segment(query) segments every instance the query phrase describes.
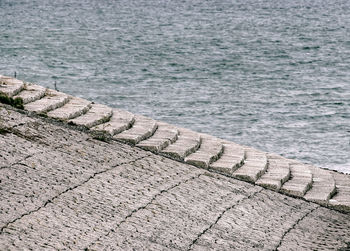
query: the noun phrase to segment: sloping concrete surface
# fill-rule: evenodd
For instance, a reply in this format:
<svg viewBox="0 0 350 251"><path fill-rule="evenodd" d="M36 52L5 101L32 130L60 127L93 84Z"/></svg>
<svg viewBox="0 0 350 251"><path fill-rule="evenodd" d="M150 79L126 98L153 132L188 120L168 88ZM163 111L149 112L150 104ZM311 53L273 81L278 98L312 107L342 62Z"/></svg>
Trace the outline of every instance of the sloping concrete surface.
<svg viewBox="0 0 350 251"><path fill-rule="evenodd" d="M84 249L91 250L273 250L345 250L350 247L350 215L326 208L314 203L284 195L247 182L241 181L186 164L131 146L113 140L106 142L96 140L86 131L80 131L75 127L51 119L28 114L0 104L0 197L0 250Z"/></svg>

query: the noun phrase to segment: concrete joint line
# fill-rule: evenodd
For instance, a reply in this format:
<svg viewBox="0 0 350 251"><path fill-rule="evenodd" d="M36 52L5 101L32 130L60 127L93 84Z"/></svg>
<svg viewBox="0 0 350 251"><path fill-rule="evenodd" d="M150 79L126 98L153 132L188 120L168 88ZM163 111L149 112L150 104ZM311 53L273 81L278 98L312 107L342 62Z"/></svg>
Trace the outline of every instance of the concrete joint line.
<svg viewBox="0 0 350 251"><path fill-rule="evenodd" d="M21 162L30 158L34 156L34 154L30 154L32 155L28 155L23 158L20 160L11 164L8 166L2 166L1 165L0 170L3 169L10 168L14 166L15 165L22 165L28 167L30 167L25 164ZM39 154L42 153L41 151Z"/></svg>
<svg viewBox="0 0 350 251"><path fill-rule="evenodd" d="M166 193L175 188L192 180L196 179L205 174L198 174L196 175L191 177L185 180L179 182L170 187L167 188L160 191L152 197L150 201L149 201L145 204L133 210L119 223L113 228L108 231L107 232L106 234L102 235L93 241L85 248L82 250L90 250L90 247L95 243L98 241L100 241L102 237L106 237L110 235L111 233L116 231L115 229L120 227L121 225L127 221L127 219L131 217L136 213L141 210L145 209L155 201L158 197L164 193Z"/></svg>
<svg viewBox="0 0 350 251"><path fill-rule="evenodd" d="M317 209L321 207L322 206L318 205L317 206L306 213L301 217L295 221L293 225L288 229L284 233L281 237L280 241L279 242L274 250L277 251L278 249L282 244L283 240L287 234L295 228L299 223L301 221L307 217L313 212Z"/></svg>
<svg viewBox="0 0 350 251"><path fill-rule="evenodd" d="M8 132L13 134L19 137L28 141L37 143L42 144L46 146L48 146L49 145L45 142L41 140L39 140L43 137L39 135L28 135L13 127L9 128L1 128L7 130Z"/></svg>
<svg viewBox="0 0 350 251"><path fill-rule="evenodd" d="M123 165L130 164L134 163L142 159L149 157L151 155L145 155L147 156L140 157L133 160L121 163L111 167L99 172L97 172L93 174L83 182L72 187L70 187L61 192L45 202L44 203L43 205L39 206L35 209L25 213L21 215L15 219L5 224L5 226L1 227L0 232L0 234L3 234L5 229L11 224L14 223L19 220L26 216L30 215L46 207L48 204L53 203L53 201L62 195L79 187L85 184L96 177L98 175L105 173Z"/></svg>
<svg viewBox="0 0 350 251"><path fill-rule="evenodd" d="M187 249L189 251L190 249L191 251L193 247L202 236L208 231L216 225L218 221L222 218L225 213L232 209L236 206L240 204L246 200L251 198L265 189L261 188L259 188L261 189L244 198L238 201L234 204L228 207L223 211L219 214L215 221L205 229L197 235L197 236L192 242Z"/></svg>
<svg viewBox="0 0 350 251"><path fill-rule="evenodd" d="M20 123L15 125L11 128L14 129L17 127L25 125L27 123Z"/></svg>

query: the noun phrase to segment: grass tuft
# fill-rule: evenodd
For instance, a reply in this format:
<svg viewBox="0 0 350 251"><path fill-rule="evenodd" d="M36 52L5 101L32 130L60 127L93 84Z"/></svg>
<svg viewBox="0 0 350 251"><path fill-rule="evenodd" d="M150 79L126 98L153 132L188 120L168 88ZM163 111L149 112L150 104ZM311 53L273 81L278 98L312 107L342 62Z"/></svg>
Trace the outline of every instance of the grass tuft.
<svg viewBox="0 0 350 251"><path fill-rule="evenodd" d="M7 104L19 109L24 109L23 103L23 99L18 97L13 99L13 98L7 96L7 95L0 93L0 103Z"/></svg>

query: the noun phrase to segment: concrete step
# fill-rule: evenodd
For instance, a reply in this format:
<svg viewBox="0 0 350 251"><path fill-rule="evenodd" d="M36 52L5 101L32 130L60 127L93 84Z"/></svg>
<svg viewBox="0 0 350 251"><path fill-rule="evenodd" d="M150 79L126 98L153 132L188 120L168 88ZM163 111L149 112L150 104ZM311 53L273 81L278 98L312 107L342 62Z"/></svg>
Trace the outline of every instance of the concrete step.
<svg viewBox="0 0 350 251"><path fill-rule="evenodd" d="M135 120L135 115L129 112L122 110L114 108L113 111L113 115L108 122L98 125L90 129L102 132L107 133L112 136L116 134L120 133L128 129L134 124Z"/></svg>
<svg viewBox="0 0 350 251"><path fill-rule="evenodd" d="M246 154L246 159L241 167L232 173L232 176L236 178L241 180L246 181L253 183L255 183L267 169L268 164L267 159L266 153L250 148L245 148Z"/></svg>
<svg viewBox="0 0 350 251"><path fill-rule="evenodd" d="M309 166L310 169L312 173L312 179L313 181L311 189L305 194L304 198L309 201L324 205L327 205L330 198L335 194L336 190L335 181L333 177L333 172L312 166Z"/></svg>
<svg viewBox="0 0 350 251"><path fill-rule="evenodd" d="M245 158L245 151L243 147L231 142L223 142L223 152L220 158L214 162L210 164L210 168L217 171L227 174L231 175L233 172L243 165Z"/></svg>
<svg viewBox="0 0 350 251"><path fill-rule="evenodd" d="M44 113L60 107L67 103L70 99L71 97L67 94L50 89L47 89L44 97L35 101L28 103L24 106L25 110L26 110L39 113Z"/></svg>
<svg viewBox="0 0 350 251"><path fill-rule="evenodd" d="M170 145L160 152L161 155L180 161L184 161L185 157L194 152L198 149L201 143L201 139L200 134L194 132L186 129L181 128L180 130L179 128L179 135L177 141Z"/></svg>
<svg viewBox="0 0 350 251"><path fill-rule="evenodd" d="M309 165L299 163L292 161L294 162L290 162L291 177L287 182L283 184L280 190L282 193L293 196L298 197L303 197L307 191L311 188L312 184L312 173L309 167Z"/></svg>
<svg viewBox="0 0 350 251"><path fill-rule="evenodd" d="M75 118L87 112L91 107L92 102L87 100L76 97L74 97L70 99L68 103L61 107L51 111L46 114L50 117L51 117L62 120L66 120Z"/></svg>
<svg viewBox="0 0 350 251"><path fill-rule="evenodd" d="M334 172L333 176L335 180L336 188L336 192L334 196L329 200L329 206L341 211L350 213L350 175L342 174Z"/></svg>
<svg viewBox="0 0 350 251"><path fill-rule="evenodd" d="M158 127L154 134L149 138L138 143L137 146L143 149L151 151L155 153L158 153L165 148L176 141L178 139L179 131L177 128L166 123L160 122L158 122Z"/></svg>
<svg viewBox="0 0 350 251"><path fill-rule="evenodd" d="M76 118L69 120L69 123L72 124L89 128L105 122L109 120L113 113L113 109L105 105L97 104L92 104L90 110L86 113Z"/></svg>
<svg viewBox="0 0 350 251"><path fill-rule="evenodd" d="M25 84L24 82L14 78L1 75L0 76L0 93L3 93L8 96L11 97L15 96L17 94L25 88Z"/></svg>
<svg viewBox="0 0 350 251"><path fill-rule="evenodd" d="M203 168L208 169L210 164L214 161L216 161L221 155L223 151L223 145L222 140L219 139L208 135L200 134L201 140L201 144L198 150L195 152L187 156L184 160L186 163L199 167Z"/></svg>
<svg viewBox="0 0 350 251"><path fill-rule="evenodd" d="M141 141L153 135L157 128L157 124L155 120L140 115L136 115L135 117L135 121L132 127L129 129L118 134L113 137L115 140L130 144L135 145Z"/></svg>
<svg viewBox="0 0 350 251"><path fill-rule="evenodd" d="M261 186L272 190L279 191L279 190L284 183L290 178L290 173L289 161L281 156L270 154L267 155L268 159L268 167L266 173L263 174L256 182L256 184Z"/></svg>
<svg viewBox="0 0 350 251"><path fill-rule="evenodd" d="M38 85L28 83L26 84L25 85L25 89L18 93L14 98L18 97L22 99L23 100L23 104L27 104L28 103L33 102L40 99L45 96L46 90L47 89L43 87Z"/></svg>

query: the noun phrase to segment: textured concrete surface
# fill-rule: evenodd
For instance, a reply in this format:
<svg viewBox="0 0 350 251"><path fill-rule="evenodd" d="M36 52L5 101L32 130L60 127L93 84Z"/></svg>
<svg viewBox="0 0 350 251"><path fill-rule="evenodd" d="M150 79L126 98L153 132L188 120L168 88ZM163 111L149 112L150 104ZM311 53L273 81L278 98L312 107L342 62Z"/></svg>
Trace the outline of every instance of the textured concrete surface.
<svg viewBox="0 0 350 251"><path fill-rule="evenodd" d="M91 108L91 102L80 98L74 97L70 99L68 103L67 103L63 106L47 113L48 116L51 117L62 120L65 120L72 119L81 115L85 113Z"/></svg>
<svg viewBox="0 0 350 251"><path fill-rule="evenodd" d="M72 97L68 95L9 77L0 76L0 92L11 97L22 97L25 110L33 111L42 115L61 120L77 125L82 130L88 129L97 138L103 140L112 139L133 145L160 155L179 161L227 175L231 177L253 183L274 191L301 198L345 212L350 212L350 176L337 173L301 163L297 161L280 156L230 142L208 135L201 134L187 129L181 128L128 112L98 104L93 104L89 101L83 99Z"/></svg>
<svg viewBox="0 0 350 251"><path fill-rule="evenodd" d="M115 135L114 138L115 139L119 141L135 145L136 144L145 139L151 137L149 136L153 135L157 128L157 122L152 119L142 116L138 115L136 116L135 117L135 121L133 125L130 129L124 131L119 134Z"/></svg>
<svg viewBox="0 0 350 251"><path fill-rule="evenodd" d="M206 135L201 135L201 144L199 149L195 152L187 156L184 160L186 163L190 164L207 169L209 168L210 163L211 163L217 160L221 155L223 151L223 145L221 141L214 137L213 137Z"/></svg>
<svg viewBox="0 0 350 251"><path fill-rule="evenodd" d="M67 95L60 92L58 92L54 90L46 90L45 96L42 98L26 104L25 107L26 110L34 112L41 113L47 112L60 107L67 103L69 101L70 97Z"/></svg>
<svg viewBox="0 0 350 251"><path fill-rule="evenodd" d="M18 97L22 99L24 104L26 104L34 101L40 99L45 96L46 90L44 87L38 85L27 83L29 84L25 84L24 88L25 89L18 94L19 95L14 96L14 98Z"/></svg>
<svg viewBox="0 0 350 251"><path fill-rule="evenodd" d="M128 129L132 126L135 121L135 117L133 114L126 111L121 110L117 109L113 109L113 115L110 119L110 120L104 123L97 125L91 129L97 131L107 133L112 136L118 133L120 133Z"/></svg>
<svg viewBox="0 0 350 251"><path fill-rule="evenodd" d="M113 112L112 108L110 108L104 105L98 104L92 104L90 109L88 109L86 113L80 116L73 119L69 120L69 123L90 128L100 124L106 122L112 117L113 113Z"/></svg>
<svg viewBox="0 0 350 251"><path fill-rule="evenodd" d="M201 143L201 139L200 135L189 130L179 128L179 133L178 138L175 142L164 149L160 152L163 155L171 158L177 160L182 161L186 158L185 157L194 152L198 149Z"/></svg>
<svg viewBox="0 0 350 251"><path fill-rule="evenodd" d="M0 103L0 250L45 249L113 249L198 250L214 249L259 250L345 250L350 249L350 176L319 168L286 158L164 123L142 116L96 104L52 90L0 75L0 93L23 99L26 111L21 111Z"/></svg>
<svg viewBox="0 0 350 251"><path fill-rule="evenodd" d="M70 126L44 118L19 113L4 105L0 105L0 178L1 182L0 225L0 250L47 249L132 250L274 250L327 250L346 249L350 242L350 215L331 210L310 202L289 197L246 182L241 181L173 160L116 141L104 142L93 139L91 135L77 130Z"/></svg>
<svg viewBox="0 0 350 251"><path fill-rule="evenodd" d="M158 153L172 143L174 143L178 138L179 132L180 131L173 126L172 126L166 123L164 123L159 122L158 127L155 133L150 137L137 144L137 146L143 149L148 150L155 153Z"/></svg>
<svg viewBox="0 0 350 251"><path fill-rule="evenodd" d="M25 84L23 81L13 78L6 76L0 75L0 93L3 93L10 97L13 97L25 88Z"/></svg>

